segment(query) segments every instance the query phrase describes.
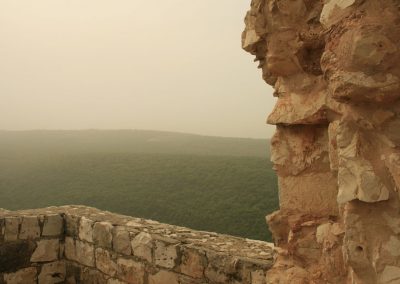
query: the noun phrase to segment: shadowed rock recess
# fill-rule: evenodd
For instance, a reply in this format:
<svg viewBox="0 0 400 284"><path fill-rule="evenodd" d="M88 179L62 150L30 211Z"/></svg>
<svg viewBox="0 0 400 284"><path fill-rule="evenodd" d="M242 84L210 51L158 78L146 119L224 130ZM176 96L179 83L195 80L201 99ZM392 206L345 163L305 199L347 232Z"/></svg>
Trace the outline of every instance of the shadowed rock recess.
<svg viewBox="0 0 400 284"><path fill-rule="evenodd" d="M280 210L267 217L278 251L277 259L272 269L268 271L267 283L400 283L400 204L399 200L400 170L400 1L394 0L253 0L245 20L246 28L242 37L242 47L255 56L266 82L275 88L275 95L278 99L275 108L268 118L268 123L276 125L277 129L272 142L272 160L279 178Z"/></svg>
<svg viewBox="0 0 400 284"><path fill-rule="evenodd" d="M181 227L163 224L153 221L119 215L83 206L64 206L22 211L13 211L0 210L0 283L14 284L19 283L26 284L37 283L41 284L54 283L95 283L116 284L120 283L143 284L181 284L230 283L265 284L267 271L273 264L273 244L207 232L196 231Z"/></svg>

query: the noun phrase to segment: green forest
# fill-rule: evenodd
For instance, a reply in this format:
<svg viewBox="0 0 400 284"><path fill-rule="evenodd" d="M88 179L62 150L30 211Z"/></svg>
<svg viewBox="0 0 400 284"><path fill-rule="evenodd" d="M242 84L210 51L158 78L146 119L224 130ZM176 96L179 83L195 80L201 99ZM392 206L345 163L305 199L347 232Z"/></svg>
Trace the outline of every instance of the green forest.
<svg viewBox="0 0 400 284"><path fill-rule="evenodd" d="M93 131L28 131L18 132L0 131L0 207L12 210L58 205L77 204L87 205L114 212L202 230L219 232L248 238L271 241L271 237L265 222L265 216L278 208L277 182L269 158L269 141L261 139L230 138L214 137L168 132L144 131Z"/></svg>

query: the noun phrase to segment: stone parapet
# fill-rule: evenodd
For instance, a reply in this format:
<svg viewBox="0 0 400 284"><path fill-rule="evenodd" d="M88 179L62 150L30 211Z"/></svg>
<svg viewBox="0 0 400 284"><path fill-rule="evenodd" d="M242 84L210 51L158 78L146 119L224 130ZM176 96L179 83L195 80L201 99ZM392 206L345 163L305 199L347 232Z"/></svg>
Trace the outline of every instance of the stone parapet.
<svg viewBox="0 0 400 284"><path fill-rule="evenodd" d="M266 284L266 273L273 263L273 244L214 233L198 231L148 220L120 215L82 206L63 206L21 211L0 210L0 283L103 283L162 284L233 283Z"/></svg>

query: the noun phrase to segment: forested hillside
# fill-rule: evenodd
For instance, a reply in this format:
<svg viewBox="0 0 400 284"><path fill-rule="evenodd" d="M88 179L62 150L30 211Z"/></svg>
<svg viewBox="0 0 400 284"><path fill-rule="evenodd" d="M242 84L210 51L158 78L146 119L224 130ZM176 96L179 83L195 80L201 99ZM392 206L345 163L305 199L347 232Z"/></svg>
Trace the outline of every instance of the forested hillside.
<svg viewBox="0 0 400 284"><path fill-rule="evenodd" d="M267 156L268 140L208 137L193 135L145 131L63 131L61 132L0 132L0 207L10 209L35 208L54 205L75 204L83 204L115 212L203 230L213 231L264 240L271 240L265 224L265 215L277 209L278 200L276 186L276 178Z"/></svg>

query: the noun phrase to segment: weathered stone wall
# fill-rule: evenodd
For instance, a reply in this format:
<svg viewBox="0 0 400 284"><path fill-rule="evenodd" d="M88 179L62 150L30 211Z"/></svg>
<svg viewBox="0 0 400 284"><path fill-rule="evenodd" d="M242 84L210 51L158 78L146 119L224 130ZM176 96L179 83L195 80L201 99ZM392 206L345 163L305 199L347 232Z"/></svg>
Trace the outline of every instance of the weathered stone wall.
<svg viewBox="0 0 400 284"><path fill-rule="evenodd" d="M279 255L273 269L268 272L269 283L400 283L400 204L399 200L400 174L400 1L393 0L252 0L251 8L246 17L246 27L242 39L243 48L255 56L266 82L274 87L278 101L267 122L278 127L272 142L272 159L279 178L280 210L267 218L279 250Z"/></svg>
<svg viewBox="0 0 400 284"><path fill-rule="evenodd" d="M4 210L0 212L0 283L14 284L19 283L27 284L34 283L100 283L114 284L121 283L144 284L181 284L226 283L266 284L266 271L273 265L273 244L207 232L202 232L142 219L114 214L83 206L64 206L33 210L10 212Z"/></svg>

